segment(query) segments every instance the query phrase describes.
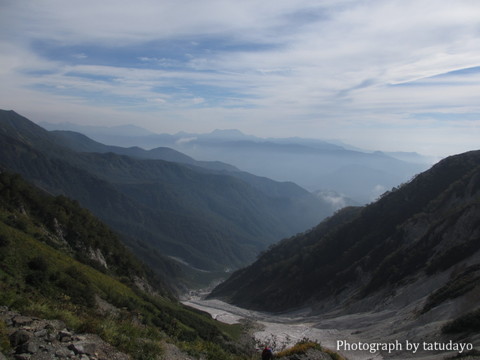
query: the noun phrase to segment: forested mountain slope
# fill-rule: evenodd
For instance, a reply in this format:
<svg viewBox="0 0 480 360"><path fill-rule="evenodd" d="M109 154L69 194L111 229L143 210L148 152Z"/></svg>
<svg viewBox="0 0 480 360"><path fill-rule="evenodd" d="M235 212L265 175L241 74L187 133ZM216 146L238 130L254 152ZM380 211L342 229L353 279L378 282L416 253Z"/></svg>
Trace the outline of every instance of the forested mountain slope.
<svg viewBox="0 0 480 360"><path fill-rule="evenodd" d="M18 173L52 194L64 194L77 200L121 234L123 239L134 252L160 273L170 275L178 270L172 262L166 261L165 256L177 258L195 268L212 272L221 272L250 262L258 251L279 239L311 227L330 212L330 207L308 192L291 183L279 183L245 174L249 181L217 171L165 161L140 159L112 153L77 152L59 143L59 138L12 111L0 111L0 164L10 170ZM200 271L203 276L216 275Z"/></svg>
<svg viewBox="0 0 480 360"><path fill-rule="evenodd" d="M63 196L54 197L30 185L18 175L1 171L0 176L0 357L38 359L62 358L127 359L126 355L119 357L118 351L125 353L133 360L156 359L174 344L198 357L239 359L246 359L242 349L234 344L232 337L239 329L215 321L208 315L181 305L174 297L170 288L122 245L116 234L87 210L79 207L78 203ZM103 354L107 346L96 337L78 333L93 333L115 347L115 357ZM13 326L15 332L8 332Z"/></svg>

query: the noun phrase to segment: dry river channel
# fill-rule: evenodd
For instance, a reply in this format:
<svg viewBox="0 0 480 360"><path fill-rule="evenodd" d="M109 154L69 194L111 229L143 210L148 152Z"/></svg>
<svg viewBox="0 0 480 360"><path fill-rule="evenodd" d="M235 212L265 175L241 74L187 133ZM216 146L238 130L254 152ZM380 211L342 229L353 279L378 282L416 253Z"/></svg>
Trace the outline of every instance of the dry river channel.
<svg viewBox="0 0 480 360"><path fill-rule="evenodd" d="M331 328L326 329L317 327L321 320L320 318L308 316L306 311L293 312L281 314L274 314L249 310L237 307L216 299L212 299L206 300L202 294L191 294L181 302L187 305L209 313L215 319L222 322L232 324L237 323L244 319L252 321L260 325L254 335L255 338L259 344L267 344L276 346L276 351L295 344L300 340L305 338L319 342L323 346L340 353L350 360L379 360L384 359L379 352L362 351L356 350L347 351L338 348L338 341L342 340L347 341L351 344L357 344L363 340L356 336L352 330L339 330Z"/></svg>

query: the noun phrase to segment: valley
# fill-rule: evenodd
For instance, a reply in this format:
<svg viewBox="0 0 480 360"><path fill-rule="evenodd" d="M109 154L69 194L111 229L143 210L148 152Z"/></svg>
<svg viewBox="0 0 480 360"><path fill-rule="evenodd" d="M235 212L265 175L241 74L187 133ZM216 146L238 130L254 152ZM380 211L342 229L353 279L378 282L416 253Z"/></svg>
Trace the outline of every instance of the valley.
<svg viewBox="0 0 480 360"><path fill-rule="evenodd" d="M480 251L479 230L480 152L474 151L447 158L409 182L391 191L375 202L363 207L344 208L322 222L314 229L278 243L249 266L239 270L209 293L206 299L219 299L243 308L272 313L289 313L299 309L305 311L299 323L309 322L316 329L333 329L348 340L353 335L364 344L401 344L398 349L381 353L383 358L402 359L410 350L412 358L431 359L447 359L450 351L463 344L458 353L462 352L466 345L476 349L478 357L480 313L478 306L480 294ZM419 348L408 349L413 344Z"/></svg>
<svg viewBox="0 0 480 360"><path fill-rule="evenodd" d="M428 320L414 320L416 309L419 303L415 302L401 310L386 310L379 311L373 310L360 313L339 315L333 312L329 314L312 314L312 309L306 308L300 310L275 314L266 312L255 311L241 308L216 299L205 299L204 294L186 297L182 302L186 305L210 313L214 319L230 324L234 324L244 321L252 321L255 325L254 337L259 345L268 344L278 351L285 347L289 347L305 338L319 342L323 346L341 354L350 360L414 359L419 360L435 360L464 355L475 346L469 341L465 342L460 339L454 340L438 335L432 337L431 329L440 325ZM456 344L459 350L447 351L435 351L435 343L439 347L452 344L453 349ZM478 343L480 336L476 336L475 342ZM473 356L467 359L478 359Z"/></svg>
<svg viewBox="0 0 480 360"><path fill-rule="evenodd" d="M259 176L220 161L199 161L166 146L148 150L137 147L126 148L99 143L77 132L47 131L14 111L0 111L0 174L3 179L3 245L6 249L3 270L4 305L44 316L60 301L73 315L79 329L88 328L106 338L102 324L97 325L93 315L104 301L129 310L126 315L141 313L140 326L151 326L152 331L165 330L168 339L188 353L232 353L232 359L248 358L251 341L237 343L245 329L253 330L257 345L268 342L277 351L309 339L352 360L412 359L427 360L463 357L478 358L480 339L480 199L480 150L449 157L382 194L377 200L361 206L330 190L311 192L292 182L282 182ZM387 163L402 170L398 159L380 153L368 154L327 145L313 144L355 162ZM234 132L234 136L271 155L273 149L292 149L291 144L263 143ZM114 292L91 266L115 277L115 289L129 283L128 297ZM70 299L80 294L88 301L80 313ZM39 293L18 306L24 292L33 290ZM27 246L42 246L43 256L35 257ZM75 269L63 266L71 256L81 263ZM67 286L68 280L85 272L81 283ZM326 150L309 148L292 146L302 156L307 152ZM60 252L61 263L50 265L47 260ZM213 283L219 284L208 293L196 290ZM221 141L222 146L237 148L241 144ZM191 294L180 304L177 297L187 292ZM216 132L214 142L221 137L232 133ZM39 310L39 301L54 302ZM22 261L14 260L22 246ZM20 235L25 244L10 240ZM359 173L343 174L355 180ZM15 291L15 282L21 283L21 292ZM319 347L315 356L326 356ZM135 347L125 350L136 355ZM38 269L49 269L43 276ZM373 170L373 178L382 178ZM140 298L133 289L141 289ZM217 347L228 346L226 352Z"/></svg>

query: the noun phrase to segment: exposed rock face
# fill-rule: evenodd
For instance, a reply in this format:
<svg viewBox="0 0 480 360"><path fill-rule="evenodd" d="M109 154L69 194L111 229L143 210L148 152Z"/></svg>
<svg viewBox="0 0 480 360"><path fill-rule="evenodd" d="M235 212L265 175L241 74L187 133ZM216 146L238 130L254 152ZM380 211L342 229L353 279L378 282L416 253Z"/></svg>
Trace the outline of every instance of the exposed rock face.
<svg viewBox="0 0 480 360"><path fill-rule="evenodd" d="M95 249L89 248L88 250L88 254L91 259L97 262L103 267L108 270L108 266L107 262L100 249Z"/></svg>
<svg viewBox="0 0 480 360"><path fill-rule="evenodd" d="M255 263L234 273L229 279L215 288L209 296L220 298L239 306L262 311L282 311L310 306L322 313L339 310L360 312L369 310L375 307L392 310L384 301L406 291L406 285L416 282L420 285L403 306L410 304L414 300L423 300L446 285L460 271L471 270L480 263L480 150L447 158L409 182L384 194L379 200L362 208L345 208L310 231L282 241L260 256ZM453 293L448 297L444 297L442 303L455 298Z"/></svg>
<svg viewBox="0 0 480 360"><path fill-rule="evenodd" d="M0 354L0 360L9 359L41 360L60 359L101 360L130 360L129 356L119 351L105 342L98 335L88 334L78 334L66 328L66 324L58 320L45 320L34 317L23 316L5 307L0 307L0 320L4 321L8 328L11 349L10 353Z"/></svg>
<svg viewBox="0 0 480 360"><path fill-rule="evenodd" d="M7 324L11 349L10 352L0 352L0 360L57 360L128 360L132 359L128 355L119 351L104 341L99 336L92 334L78 334L68 329L63 321L57 320L46 320L34 317L24 316L3 306L0 306L0 320ZM194 360L194 358L186 354L173 344L169 343L163 343L164 351L158 356L163 360Z"/></svg>

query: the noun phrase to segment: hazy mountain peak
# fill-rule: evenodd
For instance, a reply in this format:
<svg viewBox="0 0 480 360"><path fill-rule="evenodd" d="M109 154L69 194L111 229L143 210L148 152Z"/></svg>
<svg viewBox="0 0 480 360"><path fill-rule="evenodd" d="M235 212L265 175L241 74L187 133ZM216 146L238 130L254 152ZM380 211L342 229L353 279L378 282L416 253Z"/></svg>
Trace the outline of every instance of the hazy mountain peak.
<svg viewBox="0 0 480 360"><path fill-rule="evenodd" d="M246 135L239 130L235 129L216 129L211 132L211 133L203 135L206 137L213 138L219 138L228 140L232 139L236 139L253 138L252 136Z"/></svg>

